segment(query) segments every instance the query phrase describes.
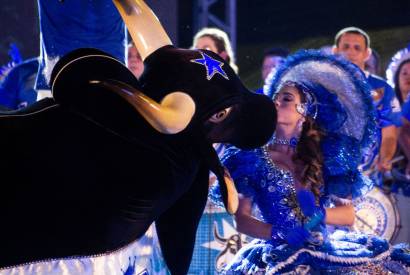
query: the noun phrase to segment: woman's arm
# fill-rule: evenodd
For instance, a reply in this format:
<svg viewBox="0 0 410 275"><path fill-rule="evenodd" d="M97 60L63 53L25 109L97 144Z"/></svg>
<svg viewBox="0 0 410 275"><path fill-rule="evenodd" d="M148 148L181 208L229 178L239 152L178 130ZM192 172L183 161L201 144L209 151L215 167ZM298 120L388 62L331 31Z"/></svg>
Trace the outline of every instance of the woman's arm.
<svg viewBox="0 0 410 275"><path fill-rule="evenodd" d="M377 162L377 169L381 172L383 173L391 170L391 164L390 162L394 156L394 155L396 151L398 138L398 131L396 126L392 125L387 127L382 128L382 142L380 148L380 153L379 158Z"/></svg>
<svg viewBox="0 0 410 275"><path fill-rule="evenodd" d="M399 143L400 147L404 153L408 161L407 164L405 171L406 175L410 175L410 128L410 123L407 119L403 119L403 125L400 133L399 134Z"/></svg>
<svg viewBox="0 0 410 275"><path fill-rule="evenodd" d="M264 239L268 240L272 238L271 237L272 225L261 221L257 219L252 216L252 201L251 199L240 194L239 197L239 205L238 210L235 215L236 225L238 232L242 233L254 238ZM338 205L333 208L325 208L326 214L325 223L332 225L344 225L349 226L353 225L355 217L355 212L353 204L347 204L345 205Z"/></svg>
<svg viewBox="0 0 410 275"><path fill-rule="evenodd" d="M325 223L331 225L344 225L349 226L353 225L355 218L355 210L353 205L352 204L348 204L346 205L339 205L333 208L327 208L325 209L326 213Z"/></svg>
<svg viewBox="0 0 410 275"><path fill-rule="evenodd" d="M245 234L251 237L256 238L268 240L272 238L271 237L272 225L258 220L252 216L252 201L249 197L245 197L241 194L239 194L239 206L237 211L235 215L236 227L238 232Z"/></svg>

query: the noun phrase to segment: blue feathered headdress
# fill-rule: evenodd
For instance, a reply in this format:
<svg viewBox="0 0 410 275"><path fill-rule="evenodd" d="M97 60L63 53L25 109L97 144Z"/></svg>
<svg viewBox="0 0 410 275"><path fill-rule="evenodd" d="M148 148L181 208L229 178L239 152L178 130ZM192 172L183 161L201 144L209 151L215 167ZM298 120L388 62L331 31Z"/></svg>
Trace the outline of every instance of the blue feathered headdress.
<svg viewBox="0 0 410 275"><path fill-rule="evenodd" d="M323 171L326 193L344 197L351 195L355 198L365 193L372 187L372 183L358 171L363 152L367 151L369 146L373 146L377 139L376 115L371 96L371 89L366 80L364 73L355 65L339 57L325 54L315 50L302 50L293 55L289 56L286 60L270 78L264 88L264 93L273 98L288 81L302 84L312 95L314 99L307 107L308 113L314 113L314 119L325 133L321 145L324 161Z"/></svg>

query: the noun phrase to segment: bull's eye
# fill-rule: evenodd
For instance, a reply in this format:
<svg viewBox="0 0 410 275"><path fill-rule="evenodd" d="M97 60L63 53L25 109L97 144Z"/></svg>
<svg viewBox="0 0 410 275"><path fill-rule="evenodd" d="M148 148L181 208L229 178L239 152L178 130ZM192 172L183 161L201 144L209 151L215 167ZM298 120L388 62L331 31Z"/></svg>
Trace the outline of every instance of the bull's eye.
<svg viewBox="0 0 410 275"><path fill-rule="evenodd" d="M218 123L222 121L228 116L231 111L232 107L228 107L216 113L209 118L209 121L216 123Z"/></svg>

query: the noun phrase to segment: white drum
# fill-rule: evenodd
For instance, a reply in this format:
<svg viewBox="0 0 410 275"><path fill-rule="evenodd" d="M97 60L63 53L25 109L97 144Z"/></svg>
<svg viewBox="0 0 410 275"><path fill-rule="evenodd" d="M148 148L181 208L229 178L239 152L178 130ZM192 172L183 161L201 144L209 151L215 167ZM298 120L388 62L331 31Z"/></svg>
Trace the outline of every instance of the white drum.
<svg viewBox="0 0 410 275"><path fill-rule="evenodd" d="M385 194L379 187L375 187L366 195L353 201L354 207L355 205L356 215L355 222L352 229L355 231L379 236L391 241L396 237L400 228L400 218L395 199L392 194Z"/></svg>

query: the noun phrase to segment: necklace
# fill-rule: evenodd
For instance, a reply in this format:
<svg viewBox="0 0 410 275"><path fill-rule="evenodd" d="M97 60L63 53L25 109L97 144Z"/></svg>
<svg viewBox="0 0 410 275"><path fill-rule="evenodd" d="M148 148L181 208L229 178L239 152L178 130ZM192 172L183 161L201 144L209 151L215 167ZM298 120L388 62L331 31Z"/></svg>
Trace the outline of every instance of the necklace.
<svg viewBox="0 0 410 275"><path fill-rule="evenodd" d="M274 134L269 142L269 144L273 144L286 145L291 147L292 148L296 148L297 144L299 140L298 138L294 137L293 137L289 139L277 138Z"/></svg>

